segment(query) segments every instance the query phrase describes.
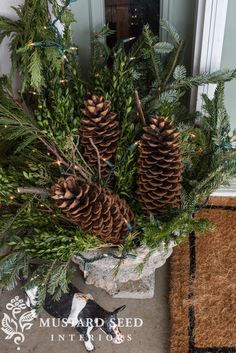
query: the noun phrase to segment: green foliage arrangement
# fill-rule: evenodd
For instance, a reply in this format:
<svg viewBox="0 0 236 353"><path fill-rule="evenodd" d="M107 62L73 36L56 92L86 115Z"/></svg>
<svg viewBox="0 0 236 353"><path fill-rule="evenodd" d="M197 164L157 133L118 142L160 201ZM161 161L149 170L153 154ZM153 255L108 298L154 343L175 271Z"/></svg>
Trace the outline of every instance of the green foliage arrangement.
<svg viewBox="0 0 236 353"><path fill-rule="evenodd" d="M71 11L68 7L71 1L64 1L61 6L54 0L47 1L45 0L35 0L37 1L26 0L24 4L17 7L13 7L17 15L17 19L13 20L0 15L0 43L6 37L11 37L11 42L10 47L11 51L12 69L12 75L17 71L21 74L22 79L21 91L24 92L25 88L31 86L33 90L44 87L55 77L63 79L64 72L67 59L66 55L70 54L75 48L67 45L70 37L70 24L74 21L74 17ZM64 29L62 35L59 31L56 25L58 21L62 24ZM51 13L49 10L50 5L52 9Z"/></svg>
<svg viewBox="0 0 236 353"><path fill-rule="evenodd" d="M70 39L70 25L74 19L69 7L70 1L64 1L61 6L54 0L26 0L23 5L15 9L19 19L13 21L4 17L0 17L0 40L9 35L13 70L10 78L2 77L0 83L0 244L8 253L0 259L0 285L12 290L21 278L28 280L27 286L39 285L38 306L42 305L47 291L59 298L62 293L67 291L67 284L73 273L73 255L96 248L105 247L114 247L114 244L107 244L92 234L88 234L69 220L48 196L50 189L61 176L71 175L86 183L99 183L102 187L109 186L88 164L83 155L83 147L80 142L79 129L81 125L83 100L93 94L101 95L112 102L112 111L116 112L121 131L114 165L109 165L111 177L114 181L111 187L115 193L126 200L135 215L135 225L123 243L116 245L122 254L135 253L137 247L145 243L151 250L171 240L179 242L192 231L205 232L213 227L206 219L195 220L194 216L206 202L210 194L221 185L226 184L236 172L236 153L231 141L229 119L224 106L224 83L236 77L236 70L219 71L212 74L203 73L196 77L187 76L187 71L182 62L184 41L172 26L166 20L161 23L170 36L171 42L161 42L146 25L141 36L128 51L125 40L112 50L107 47L105 38L112 33L106 26L92 38L92 56L90 77L87 83L82 81L73 44ZM178 209L170 209L161 217L144 215L140 206L135 200L138 156L143 125L148 124L152 115L167 116L180 132L183 166L181 204ZM188 113L185 96L190 88L209 83L217 83L214 99L204 96L204 112L192 115ZM16 97L12 92L11 81L15 71L21 74L20 94ZM29 281L31 262L37 262L39 266ZM63 25L64 30L61 34L57 28L57 21ZM53 20L48 6L52 5Z"/></svg>

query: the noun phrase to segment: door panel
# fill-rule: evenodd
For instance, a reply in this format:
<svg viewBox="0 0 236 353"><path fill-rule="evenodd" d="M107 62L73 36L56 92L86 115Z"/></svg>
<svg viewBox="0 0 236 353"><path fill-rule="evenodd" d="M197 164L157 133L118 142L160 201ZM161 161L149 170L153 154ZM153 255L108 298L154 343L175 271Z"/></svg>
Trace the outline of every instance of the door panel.
<svg viewBox="0 0 236 353"><path fill-rule="evenodd" d="M78 1L71 3L71 8L74 14L75 18L77 22L72 25L72 34L74 42L78 45L79 49L79 55L82 72L86 73L89 69L90 49L90 44L91 34L96 31L99 31L105 23L104 10L104 0L78 0Z"/></svg>
<svg viewBox="0 0 236 353"><path fill-rule="evenodd" d="M197 0L177 0L179 1L173 0L161 0L161 18L167 19L177 30L185 41L185 63L189 71L191 71L192 67L193 52L194 48L195 28L196 27L195 23L197 7ZM166 33L162 31L161 36L162 40L168 40L168 37Z"/></svg>

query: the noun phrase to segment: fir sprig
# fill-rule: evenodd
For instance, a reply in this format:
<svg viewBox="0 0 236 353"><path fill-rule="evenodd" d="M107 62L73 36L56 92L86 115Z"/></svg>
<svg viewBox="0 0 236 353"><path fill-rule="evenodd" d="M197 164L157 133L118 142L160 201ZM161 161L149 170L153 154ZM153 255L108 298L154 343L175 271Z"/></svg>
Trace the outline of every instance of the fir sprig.
<svg viewBox="0 0 236 353"><path fill-rule="evenodd" d="M185 170L183 183L188 194L188 205L196 206L197 204L201 204L211 193L222 185L226 185L236 172L236 152L231 143L229 134L230 130L230 124L228 115L224 105L224 83L222 82L218 84L213 100L203 95L205 113L202 117L199 123L200 127L196 128L193 133L194 139L194 143L196 147L196 152L193 157L192 164L189 169Z"/></svg>
<svg viewBox="0 0 236 353"><path fill-rule="evenodd" d="M207 219L203 218L197 221L193 217L191 214L185 211L178 213L180 214L167 221L161 222L152 217L150 219L140 218L138 222L138 226L142 228L142 233L141 242L146 245L150 248L153 249L164 244L168 244L169 240L173 240L177 243L184 239L184 237L194 231L201 233L204 233L212 230L214 227Z"/></svg>
<svg viewBox="0 0 236 353"><path fill-rule="evenodd" d="M1 287L5 287L6 289L10 290L14 289L17 285L20 279L20 276L23 276L24 279L28 278L29 273L29 269L28 256L22 251L18 251L20 252L12 252L0 259L0 283Z"/></svg>

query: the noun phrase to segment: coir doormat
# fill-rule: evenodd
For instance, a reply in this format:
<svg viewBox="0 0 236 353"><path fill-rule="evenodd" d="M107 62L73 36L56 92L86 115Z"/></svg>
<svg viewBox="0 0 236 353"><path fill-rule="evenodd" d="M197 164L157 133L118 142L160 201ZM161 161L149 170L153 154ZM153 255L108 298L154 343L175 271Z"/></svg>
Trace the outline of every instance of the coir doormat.
<svg viewBox="0 0 236 353"><path fill-rule="evenodd" d="M186 242L176 248L171 259L171 281L170 304L171 326L171 353L231 353L236 352L236 198L212 198L208 207L202 210L200 216L209 217L216 226L216 229L212 233L200 235L196 234L191 234Z"/></svg>

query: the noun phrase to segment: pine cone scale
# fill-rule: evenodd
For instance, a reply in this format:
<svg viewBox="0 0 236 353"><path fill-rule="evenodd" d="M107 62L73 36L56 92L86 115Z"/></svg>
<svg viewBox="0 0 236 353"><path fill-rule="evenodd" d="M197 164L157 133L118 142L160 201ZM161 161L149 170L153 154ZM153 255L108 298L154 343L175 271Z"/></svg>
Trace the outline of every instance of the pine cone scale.
<svg viewBox="0 0 236 353"><path fill-rule="evenodd" d="M80 132L82 137L81 142L84 148L84 156L89 165L98 171L98 164L100 164L102 177L107 178L111 171L109 166L103 161L108 159L110 163L114 163L120 135L119 124L117 120L117 115L111 111L111 102L104 100L104 98L93 95L91 99L84 101L85 109L81 109L84 116L81 122ZM94 145L95 145L99 153L100 163L98 163L98 156L95 150Z"/></svg>
<svg viewBox="0 0 236 353"><path fill-rule="evenodd" d="M144 212L156 215L167 211L167 207L174 207L178 206L181 189L182 161L181 161L179 136L180 134L172 125L167 118L161 117L153 117L149 126L144 127L144 132L141 138L141 150L139 159L138 180L138 186L137 193L138 201L142 204Z"/></svg>
<svg viewBox="0 0 236 353"><path fill-rule="evenodd" d="M114 243L122 242L128 233L128 228L127 224L133 224L134 218L133 214L126 201L121 199L116 195L112 193L109 189L103 188L100 185L83 183L79 184L75 177L71 176L66 179L62 178L51 188L51 197L57 202L57 206L64 212L70 221L74 224L80 225L82 229L95 235L106 241L111 241Z"/></svg>

